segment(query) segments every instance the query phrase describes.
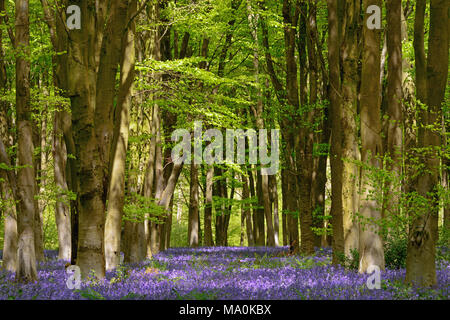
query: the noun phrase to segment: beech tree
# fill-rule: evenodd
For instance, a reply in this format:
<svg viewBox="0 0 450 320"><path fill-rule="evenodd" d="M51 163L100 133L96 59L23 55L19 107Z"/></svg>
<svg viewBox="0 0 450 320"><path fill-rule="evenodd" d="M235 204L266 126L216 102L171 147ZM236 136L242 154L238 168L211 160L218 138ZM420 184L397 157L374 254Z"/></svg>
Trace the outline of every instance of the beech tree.
<svg viewBox="0 0 450 320"><path fill-rule="evenodd" d="M368 29L367 22L370 16L367 12L368 6L375 5L381 8L381 1L367 0L363 2L363 10L366 12L363 27L364 46L363 51L361 78L361 159L363 164L361 175L361 213L363 217L380 221L382 217L380 208L376 200L373 195L376 189L373 182L369 180L370 170L381 169L382 164L381 115L381 85L379 80L381 57L380 43L381 41L381 31L377 29ZM384 269L384 256L382 239L380 233L380 227L376 224L370 224L361 227L360 233L359 252L360 260L359 271L362 273L366 272L369 266L374 265Z"/></svg>
<svg viewBox="0 0 450 320"><path fill-rule="evenodd" d="M448 33L449 27L448 11L449 7L448 1L438 0L430 0L430 31L428 47L426 87L426 101L427 108L420 108L420 117L423 124L419 127L418 144L419 148L423 148L427 151L422 155L426 170L420 171L416 187L418 195L425 200L419 214L415 216L408 236L408 254L406 264L406 281L421 286L433 286L436 282L436 269L435 265L436 253L436 243L438 235L438 218L437 191L439 175L439 149L441 145L441 135L434 127L442 125L442 109L448 73L449 37Z"/></svg>
<svg viewBox="0 0 450 320"><path fill-rule="evenodd" d="M27 58L29 51L30 38L29 37L29 4L28 0L17 0L15 3L16 15L15 20L15 42L14 46L17 51L16 64L16 103L18 135L18 161L19 169L17 175L17 193L18 207L17 219L18 241L16 280L23 282L29 282L37 279L34 226L35 216L37 214L34 199L36 190L33 157L34 147L32 136L32 127L30 95L30 64Z"/></svg>

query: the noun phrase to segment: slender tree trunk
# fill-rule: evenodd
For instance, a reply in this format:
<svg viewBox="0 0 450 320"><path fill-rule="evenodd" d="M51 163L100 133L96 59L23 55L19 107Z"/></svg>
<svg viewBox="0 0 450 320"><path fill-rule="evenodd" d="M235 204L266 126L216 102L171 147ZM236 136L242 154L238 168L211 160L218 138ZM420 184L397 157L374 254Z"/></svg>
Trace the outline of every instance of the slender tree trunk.
<svg viewBox="0 0 450 320"><path fill-rule="evenodd" d="M258 236L259 231L259 226L256 219L257 219L257 206L252 204L252 208L251 221L253 227L252 229L253 241L254 245L258 245L256 240ZM255 184L254 178L251 166L251 164L247 172L249 180L249 185L250 197L253 199L257 199L256 195Z"/></svg>
<svg viewBox="0 0 450 320"><path fill-rule="evenodd" d="M66 156L69 154L75 155L75 150L71 128L71 118L69 113L61 106L55 111L54 126L53 147L55 183L62 192L69 190L77 194L76 164L74 159ZM55 215L58 231L59 242L60 246L59 255L59 259L71 259L71 264L75 264L76 258L78 233L77 232L77 200L71 200L70 204L63 201L57 201L55 208ZM53 10L51 10L47 0L41 0L42 5L46 22L49 28L52 45L54 50L59 53L67 50L68 40L68 36L65 30L65 22L58 18L58 13ZM53 75L54 85L61 90L62 96L67 97L68 80L67 67L68 54L58 54L53 57L54 66L53 71Z"/></svg>
<svg viewBox="0 0 450 320"><path fill-rule="evenodd" d="M43 155L41 147L42 135L42 125L44 115L41 117L32 119L32 136L33 146L39 150L36 155L33 156L33 160L36 185L35 195L38 196L40 193L40 188L44 183L43 181L44 179L42 175L42 159ZM44 260L43 235L43 224L42 205L36 196L34 200L35 211L34 220L34 234L35 248L36 260L39 262ZM39 76L37 80L39 86ZM30 83L30 87L34 85ZM43 114L45 115L45 111Z"/></svg>
<svg viewBox="0 0 450 320"><path fill-rule="evenodd" d="M224 201L227 197L226 191L226 187L222 185L224 185L224 179L222 169L218 168L219 167L214 167L214 176L219 178L213 186L213 194L218 201L214 202L215 212L215 242L216 246L224 246L225 241L223 232L224 228L226 210L225 209Z"/></svg>
<svg viewBox="0 0 450 320"><path fill-rule="evenodd" d="M282 169L281 174L281 181L282 203L282 228L283 242L283 246L287 246L289 244L288 241L289 235L288 228L288 224L287 203L287 197L286 193L288 188L287 186L287 182L285 169Z"/></svg>
<svg viewBox="0 0 450 320"><path fill-rule="evenodd" d="M275 238L272 217L272 210L270 201L269 180L268 175L261 175L261 191L262 201L267 228L267 246L275 246ZM255 44L253 51L253 62L255 78L255 83L260 83L260 67L258 47L258 31L257 26L259 17L253 13L250 1L247 1L248 19L251 30L253 40ZM264 124L263 113L264 105L262 92L259 88L257 93L258 99L256 109L256 125L258 129L264 129ZM262 230L264 230L264 226L262 223Z"/></svg>
<svg viewBox="0 0 450 320"><path fill-rule="evenodd" d="M315 112L321 120L318 127L317 133L314 138L315 149L313 147L314 157L314 168L312 174L311 204L313 215L313 227L320 229L324 229L325 201L325 195L327 179L327 171L328 147L330 143L331 127L331 121L329 113L329 107L327 106L322 110L315 108ZM319 60L314 63L317 70L319 62L322 70L322 98L329 100L329 82L324 58L322 52L322 46L318 35L316 13L316 9L314 5L312 19L309 25L309 32L311 35L311 44L308 43L310 47L317 46L316 54L311 56L311 60ZM320 247L326 244L321 239L326 239L326 235L319 235L314 233L314 247ZM315 98L317 94L318 89L315 90L311 89L311 96Z"/></svg>
<svg viewBox="0 0 450 320"><path fill-rule="evenodd" d="M190 247L199 247L199 224L198 226L199 218L199 193L198 170L198 166L193 160L191 164L191 168L190 177L191 175L190 184L190 203L189 207L188 230L188 243Z"/></svg>
<svg viewBox="0 0 450 320"><path fill-rule="evenodd" d="M338 6L342 4L342 1L328 0L328 22L329 26L328 47L328 57L330 69L330 111L332 122L331 150L330 152L332 197L331 210L333 233L332 243L333 253L333 264L339 264L338 254L344 252L343 210L342 197L342 174L343 170L342 153L342 135L341 112L342 112L340 84L340 46L341 42L340 31L343 19Z"/></svg>
<svg viewBox="0 0 450 320"><path fill-rule="evenodd" d="M241 218L241 228L243 228L245 222L245 228L246 226L245 233L243 229L241 231L242 234L246 234L247 238L247 246L254 246L254 242L252 226L251 213L251 204L246 202L250 200L250 193L248 179L243 173L242 178L243 185L242 196L242 201L245 201L242 205Z"/></svg>
<svg viewBox="0 0 450 320"><path fill-rule="evenodd" d="M256 193L258 201L258 206L255 211L256 215L254 217L254 227L257 227L256 232L255 242L257 246L264 246L266 241L265 236L265 227L264 223L265 213L268 208L266 207L265 198L263 194L263 187L261 171L257 170L256 173Z"/></svg>
<svg viewBox="0 0 450 320"><path fill-rule="evenodd" d="M155 127L155 133L156 137L155 144L156 151L155 152L155 195L156 203L160 201L163 190L163 164L161 135L161 131L160 125L161 123L159 106L155 103L153 114L153 124ZM150 233L151 237L150 241L151 243L151 251L153 256L160 252L160 237L163 219L159 216L155 216L158 221L151 221L151 229Z"/></svg>
<svg viewBox="0 0 450 320"><path fill-rule="evenodd" d="M342 51L342 66L343 70L342 83L342 107L341 112L342 116L341 120L342 124L342 159L343 163L342 178L342 201L344 236L344 251L347 257L351 257L351 250L358 249L359 243L359 229L355 214L358 210L358 167L354 161L359 160L358 139L358 132L356 124L357 109L358 61L358 19L360 11L359 0L346 1L346 20Z"/></svg>
<svg viewBox="0 0 450 320"><path fill-rule="evenodd" d="M406 266L406 282L425 287L436 285L436 246L438 235L438 200L437 191L439 175L441 139L440 132L434 127L441 124L442 114L442 103L444 99L448 73L449 35L449 20L448 15L449 3L445 0L431 0L430 13L430 30L428 48L427 71L427 101L428 109L420 109L420 119L423 124L419 129L419 135L418 144L419 148L427 148L427 152L422 157L422 162L425 166L425 172L421 172L418 178L417 189L418 194L426 200L423 208L419 208L418 216L414 219L409 233Z"/></svg>
<svg viewBox="0 0 450 320"><path fill-rule="evenodd" d="M120 61L120 83L116 109L116 128L114 133L111 164L111 175L108 196L108 203L106 220L105 225L105 252L106 270L113 270L120 264L120 241L125 191L125 175L126 157L128 145L129 127L129 115L131 104L132 85L134 81L135 49L134 40L135 24L133 20L122 38L122 51ZM136 0L132 0L128 5L127 21L135 14L136 8Z"/></svg>
<svg viewBox="0 0 450 320"><path fill-rule="evenodd" d="M205 246L214 246L212 230L212 206L213 186L213 182L214 168L211 166L207 168L205 188L205 197L204 222L204 226L205 234L204 236Z"/></svg>
<svg viewBox="0 0 450 320"><path fill-rule="evenodd" d="M387 41L388 63L387 90L387 112L388 120L386 153L392 159L388 166L389 171L393 172L394 176L393 182L387 184L388 196L385 210L392 214L398 214L400 211L400 200L401 186L400 179L402 171L402 163L403 141L402 126L404 120L402 102L403 97L402 86L402 34L401 29L402 7L401 0L393 0L386 2L387 18Z"/></svg>
<svg viewBox="0 0 450 320"><path fill-rule="evenodd" d="M34 218L36 214L34 198L36 190L35 177L33 162L34 145L32 139L32 133L30 91L30 65L28 58L30 53L29 48L29 4L28 0L16 0L15 15L16 13L15 30L15 48L19 53L16 58L16 105L18 136L18 162L19 168L17 178L18 203L17 208L18 244L16 279L20 282L31 282L37 280L34 232Z"/></svg>
<svg viewBox="0 0 450 320"><path fill-rule="evenodd" d="M290 119L294 119L297 117L293 113L300 105L297 72L297 66L295 56L295 39L296 33L293 27L297 25L299 16L299 12L296 8L294 14L291 0L284 0L283 4L284 38L286 50L285 49L286 65L286 100L290 108L281 124L285 128L282 134L286 147L284 152L287 165L289 169L287 179L287 185L288 189L286 195L288 196L287 203L287 209L289 213L288 223L289 235L289 243L295 246L294 251L298 251L299 244L298 223L298 205L296 197L299 193L297 177L297 172L300 171L296 164L295 154L302 151L297 149L300 145L299 140L303 137L296 126ZM273 71L271 66L270 71L272 75L274 86L276 83Z"/></svg>
<svg viewBox="0 0 450 320"><path fill-rule="evenodd" d="M278 193L278 189L276 175L273 175L269 176L269 185L271 198L271 202L273 205L274 230L274 243L275 247L280 245L279 232L279 214Z"/></svg>
<svg viewBox="0 0 450 320"><path fill-rule="evenodd" d="M2 253L3 268L11 272L15 272L17 267L17 244L18 238L17 229L16 206L14 205L15 197L15 191L9 182L8 174L0 169L0 180L4 179L0 184L0 196L7 204L5 208L3 217L4 225L3 254ZM9 103L0 99L0 145L1 143L0 162L10 167L11 164L6 149L10 144L10 134L9 130L12 126L8 113ZM8 82L3 50L2 35L3 30L0 28L0 95L6 95ZM0 0L0 12L5 11L5 0ZM9 174L13 183L16 183L16 178L11 170ZM3 25L3 17L0 15L0 24Z"/></svg>
<svg viewBox="0 0 450 320"><path fill-rule="evenodd" d="M416 92L417 98L421 103L426 103L427 83L426 74L426 59L425 48L424 33L425 15L427 0L417 0L416 4L414 26L414 41L415 63L416 70L415 74L416 78L415 77Z"/></svg>
<svg viewBox="0 0 450 320"><path fill-rule="evenodd" d="M2 199L8 206L4 211L4 228L3 251L2 258L3 262L2 267L6 270L11 272L15 272L17 267L17 244L18 240L17 227L17 219L15 207L13 204L14 199L7 183L5 182L0 184L0 191ZM4 176L2 178L6 180Z"/></svg>
<svg viewBox="0 0 450 320"><path fill-rule="evenodd" d="M361 88L361 128L362 160L363 164L361 176L362 177L361 190L361 213L364 218L371 219L378 221L382 218L380 207L373 195L378 191L374 185L375 181L371 180L370 174L375 170L381 169L381 163L382 145L380 133L381 131L381 107L380 94L381 88L379 80L381 54L380 53L381 32L376 29L371 30L366 27L368 15L367 13L364 20L363 33L364 40ZM365 224L360 232L360 237L359 254L360 258L359 273L366 273L369 266L374 265L384 269L384 257L383 244L378 225L369 222ZM363 4L365 13L370 5L375 5L381 7L381 0L364 0Z"/></svg>
<svg viewBox="0 0 450 320"><path fill-rule="evenodd" d="M17 191L15 184L16 177L10 172L11 180L4 171L0 171L0 178L4 180L0 184L0 197L5 203L4 218L4 228L3 251L2 257L3 263L2 267L6 270L13 272L16 272L17 266L17 244L18 240L16 207L14 204ZM6 149L1 140L9 140L4 138L6 132L1 125L0 150L0 163L4 164L10 167L11 163L6 153ZM0 109L1 115L0 119L6 121L1 123L7 123L6 118L4 116L3 110ZM0 104L4 103L1 100ZM12 186L10 182L10 181L12 181Z"/></svg>
<svg viewBox="0 0 450 320"><path fill-rule="evenodd" d="M68 188L66 180L66 174L67 152L64 142L64 136L62 118L63 116L62 111L55 111L54 122L53 149L54 169L55 183L60 192L59 197L64 198ZM55 208L55 217L58 233L58 245L59 243L58 259L65 260L71 260L71 224L70 209L68 200L56 201Z"/></svg>

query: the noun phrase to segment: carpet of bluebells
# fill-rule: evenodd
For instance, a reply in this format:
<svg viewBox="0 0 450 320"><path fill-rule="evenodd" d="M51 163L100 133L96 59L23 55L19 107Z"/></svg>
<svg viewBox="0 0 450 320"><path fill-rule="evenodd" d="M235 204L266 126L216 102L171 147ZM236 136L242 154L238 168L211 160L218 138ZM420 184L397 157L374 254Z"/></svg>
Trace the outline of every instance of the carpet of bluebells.
<svg viewBox="0 0 450 320"><path fill-rule="evenodd" d="M158 254L151 259L135 265L122 265L113 272L108 272L105 280L97 280L93 277L82 283L80 289L69 289L66 284L69 275L64 268L67 262L56 260L56 251L47 251L45 261L38 264L38 281L30 284L19 284L14 281L14 274L0 270L0 300L15 299L61 300L72 299L100 299L104 300L125 299L187 299L191 300L234 299L272 299L276 300L299 299L450 299L450 263L446 260L438 260L437 265L437 287L429 289L409 287L404 284L405 270L386 270L381 273L381 289L368 289L366 282L370 275L362 275L355 271L331 265L331 251L326 249L318 250L313 257L288 256L286 247L273 248L261 247L204 247L196 249L186 248L172 248Z"/></svg>

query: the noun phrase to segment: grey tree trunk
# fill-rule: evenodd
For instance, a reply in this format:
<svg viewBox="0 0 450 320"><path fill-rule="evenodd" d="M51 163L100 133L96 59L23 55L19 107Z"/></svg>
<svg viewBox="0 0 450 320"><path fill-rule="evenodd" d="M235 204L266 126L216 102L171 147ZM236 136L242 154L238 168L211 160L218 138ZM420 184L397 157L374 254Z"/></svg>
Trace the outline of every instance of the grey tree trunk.
<svg viewBox="0 0 450 320"><path fill-rule="evenodd" d="M439 154L442 142L439 131L434 127L441 124L442 116L442 103L444 99L448 73L449 35L449 20L448 15L449 3L445 0L431 0L430 13L430 30L428 47L427 70L427 110L420 109L420 118L423 124L419 131L418 144L419 148L428 148L427 152L421 155L426 170L419 173L417 184L417 193L427 201L413 222L409 233L406 266L406 282L424 287L429 287L436 284L436 246L438 235L438 201L437 188L439 181L439 173L440 159Z"/></svg>
<svg viewBox="0 0 450 320"><path fill-rule="evenodd" d="M330 69L329 71L330 89L330 113L332 121L332 129L330 157L331 171L331 180L332 196L331 211L333 230L332 246L333 250L333 264L339 264L338 254L344 252L343 212L342 205L342 172L343 168L341 142L342 140L341 112L340 69L340 63L341 27L343 18L339 8L343 1L327 0L328 10L328 22L329 26L328 47L328 57Z"/></svg>
<svg viewBox="0 0 450 320"><path fill-rule="evenodd" d="M212 212L213 206L212 208L213 194L213 180L214 170L213 166L209 166L207 169L205 185L205 196L204 203L205 201L204 216L204 240L205 246L214 246L212 228Z"/></svg>
<svg viewBox="0 0 450 320"><path fill-rule="evenodd" d="M342 76L342 105L341 112L342 116L341 120L342 134L342 159L343 163L342 180L342 203L344 235L344 252L347 257L351 257L351 250L358 250L359 244L359 226L355 215L358 209L358 201L359 167L353 162L360 159L358 144L358 132L356 122L358 93L357 89L358 85L358 60L359 56L358 47L358 31L360 12L360 1L356 0L346 1L345 12L346 22L341 55L343 75Z"/></svg>
<svg viewBox="0 0 450 320"><path fill-rule="evenodd" d="M108 195L108 203L106 220L105 225L105 252L106 270L113 270L120 264L120 241L125 190L125 175L126 157L128 145L129 125L129 116L131 105L132 86L134 81L135 51L134 39L135 23L133 20L121 40L122 44L122 51L120 61L120 82L116 113L116 129L114 134L111 164L111 173L109 190ZM136 0L133 0L128 3L128 8L122 7L121 10L126 9L127 13L126 21L133 17L136 11Z"/></svg>
<svg viewBox="0 0 450 320"><path fill-rule="evenodd" d="M402 82L402 36L401 29L402 7L401 0L392 0L386 2L387 18L387 46L388 60L387 93L387 112L388 120L386 153L393 160L388 165L389 170L394 174L395 178L392 183L387 185L388 192L386 201L387 201L385 209L391 214L399 214L400 211L399 202L401 190L400 178L402 171L402 165L403 139L402 126L404 119L402 101L403 97Z"/></svg>
<svg viewBox="0 0 450 320"><path fill-rule="evenodd" d="M15 272L17 265L17 231L16 208L14 204L17 190L15 188L16 178L12 171L8 170L11 178L12 184L10 183L7 172L0 170L0 177L4 180L0 184L0 197L7 203L9 202L4 211L4 224L3 263L3 268L8 271ZM13 127L12 122L8 114L9 103L0 99L0 162L6 164L9 168L11 164L5 145L10 146L10 134L9 129ZM1 28L0 33L0 95L6 95L8 83L7 75L3 51L2 34L3 30ZM0 12L5 11L5 0L0 0ZM3 24L4 17L0 16L0 24Z"/></svg>
<svg viewBox="0 0 450 320"><path fill-rule="evenodd" d="M363 54L361 88L361 148L363 165L361 175L361 196L360 211L363 217L369 219L374 219L377 223L382 218L380 205L373 196L377 191L373 180L371 180L370 173L381 168L382 143L380 134L381 130L381 105L380 94L381 88L379 80L381 57L380 46L381 36L381 32L376 29L371 30L367 28L367 22L368 14L366 14L364 19L363 30L364 43ZM360 259L359 272L366 273L369 266L374 265L384 269L384 255L382 238L379 233L380 229L377 224L367 222L362 225L360 233L359 255ZM363 11L367 13L367 8L372 5L381 6L381 0L363 0Z"/></svg>
<svg viewBox="0 0 450 320"><path fill-rule="evenodd" d="M199 247L199 191L198 170L198 166L193 160L191 164L190 181L190 203L189 207L188 228L188 243L190 247Z"/></svg>
<svg viewBox="0 0 450 320"><path fill-rule="evenodd" d="M20 282L31 282L37 280L34 232L34 219L36 212L34 197L36 190L33 156L34 148L32 136L31 110L30 95L30 64L28 60L29 50L29 5L28 0L16 0L15 5L16 18L15 25L15 48L22 53L16 57L16 104L18 135L18 162L19 168L17 178L17 194L18 198L17 213L18 237L18 251L17 255L18 263L16 273L16 280Z"/></svg>
<svg viewBox="0 0 450 320"><path fill-rule="evenodd" d="M54 118L53 154L54 164L54 171L55 183L60 191L60 197L63 198L68 190L66 179L66 174L67 152L64 141L63 120L63 111L56 111ZM58 233L58 259L65 260L71 260L71 230L69 201L66 199L62 199L56 202L55 209L55 217Z"/></svg>

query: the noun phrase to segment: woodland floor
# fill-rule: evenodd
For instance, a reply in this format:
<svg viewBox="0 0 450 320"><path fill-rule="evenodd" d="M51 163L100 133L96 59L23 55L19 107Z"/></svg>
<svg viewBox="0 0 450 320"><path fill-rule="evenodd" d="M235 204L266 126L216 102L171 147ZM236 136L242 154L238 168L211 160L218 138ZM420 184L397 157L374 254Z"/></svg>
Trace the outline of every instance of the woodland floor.
<svg viewBox="0 0 450 320"><path fill-rule="evenodd" d="M101 281L91 280L82 283L80 290L70 290L66 284L68 276L65 271L66 262L56 260L56 251L46 251L46 261L40 263L38 267L39 282L23 285L14 282L14 274L0 270L0 300L27 299L47 300L76 299L145 299L150 300L157 299L203 299L207 300L220 299L340 299L439 299L449 300L450 295L450 263L446 254L441 255L437 263L437 287L430 289L408 287L403 283L405 269L387 270L381 273L381 289L368 289L366 282L370 275L361 275L355 270L349 270L331 265L331 251L326 249L320 249L313 257L287 256L287 247L272 248L258 247L203 247L198 249L184 248L171 248L139 264L133 265L121 265L116 271L107 273L106 279Z"/></svg>

